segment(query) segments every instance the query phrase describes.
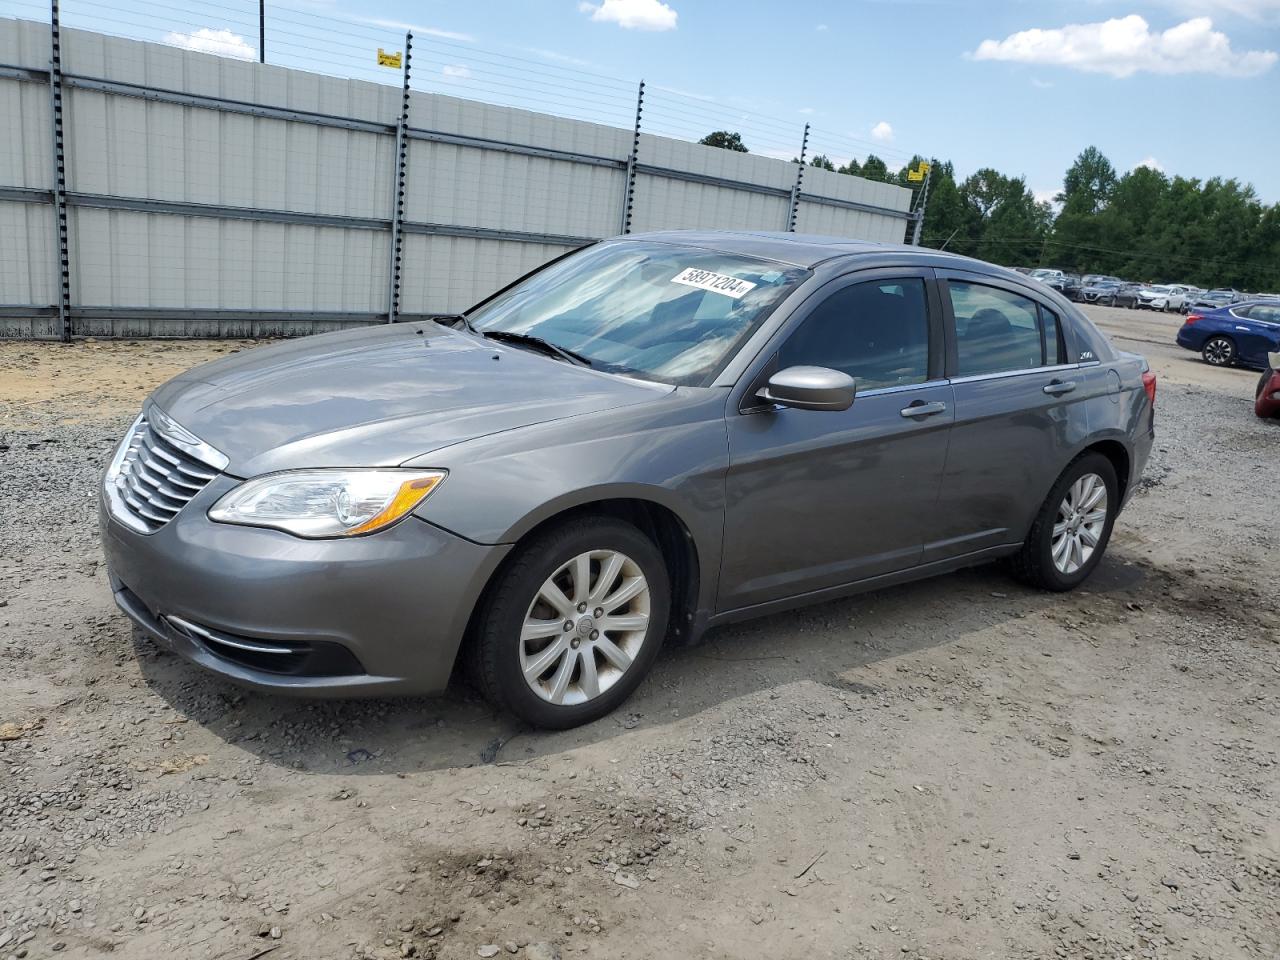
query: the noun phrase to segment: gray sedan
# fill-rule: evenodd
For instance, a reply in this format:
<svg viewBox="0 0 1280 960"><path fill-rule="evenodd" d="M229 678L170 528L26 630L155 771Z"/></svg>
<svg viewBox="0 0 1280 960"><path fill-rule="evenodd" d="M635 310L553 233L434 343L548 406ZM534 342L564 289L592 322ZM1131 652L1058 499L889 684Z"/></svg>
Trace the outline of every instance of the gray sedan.
<svg viewBox="0 0 1280 960"><path fill-rule="evenodd" d="M1052 591L1075 588L1099 563L1119 511L1136 487L1152 443L1155 379L1140 356L1118 352L1069 301L1017 273L942 252L789 234L672 231L603 241L551 262L462 315L310 337L221 359L177 377L154 392L116 451L101 486L102 537L116 601L143 632L204 668L261 690L336 695L440 692L459 661L494 703L541 727L565 727L595 719L620 704L641 682L665 641L693 642L713 626L1003 558L1019 578Z"/></svg>

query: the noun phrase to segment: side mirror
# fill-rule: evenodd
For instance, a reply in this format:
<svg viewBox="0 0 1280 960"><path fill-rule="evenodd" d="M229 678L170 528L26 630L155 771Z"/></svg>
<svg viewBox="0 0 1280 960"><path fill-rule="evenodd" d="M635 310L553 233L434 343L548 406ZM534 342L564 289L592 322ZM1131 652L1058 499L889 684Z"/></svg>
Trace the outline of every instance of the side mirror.
<svg viewBox="0 0 1280 960"><path fill-rule="evenodd" d="M854 401L856 390L855 379L844 373L830 368L811 366L792 366L774 373L770 378L766 386L757 392L756 396L763 401L797 409L828 411L840 411L848 409Z"/></svg>

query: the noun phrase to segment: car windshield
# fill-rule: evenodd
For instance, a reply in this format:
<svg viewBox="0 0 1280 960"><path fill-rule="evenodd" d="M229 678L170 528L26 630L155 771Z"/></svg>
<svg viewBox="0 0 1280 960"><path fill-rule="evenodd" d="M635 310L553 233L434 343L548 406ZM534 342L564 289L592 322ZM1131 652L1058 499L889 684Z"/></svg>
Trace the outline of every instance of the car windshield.
<svg viewBox="0 0 1280 960"><path fill-rule="evenodd" d="M810 272L793 266L692 247L644 241L616 241L593 245L545 268L467 315L472 327L482 333L506 333L535 337L575 354L597 369L678 385L707 385L739 345Z"/></svg>

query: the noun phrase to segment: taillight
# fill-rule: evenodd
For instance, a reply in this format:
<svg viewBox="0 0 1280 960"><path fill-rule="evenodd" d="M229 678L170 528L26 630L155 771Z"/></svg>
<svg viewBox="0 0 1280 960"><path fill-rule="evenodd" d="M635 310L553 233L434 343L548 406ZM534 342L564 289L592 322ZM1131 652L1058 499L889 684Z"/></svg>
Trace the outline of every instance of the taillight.
<svg viewBox="0 0 1280 960"><path fill-rule="evenodd" d="M1142 382L1145 391L1153 408L1156 400L1157 382L1157 376L1152 372L1146 371L1142 373Z"/></svg>
<svg viewBox="0 0 1280 960"><path fill-rule="evenodd" d="M1198 314L1188 314L1185 319L1185 324L1192 324L1198 321L1203 319L1203 316Z"/></svg>

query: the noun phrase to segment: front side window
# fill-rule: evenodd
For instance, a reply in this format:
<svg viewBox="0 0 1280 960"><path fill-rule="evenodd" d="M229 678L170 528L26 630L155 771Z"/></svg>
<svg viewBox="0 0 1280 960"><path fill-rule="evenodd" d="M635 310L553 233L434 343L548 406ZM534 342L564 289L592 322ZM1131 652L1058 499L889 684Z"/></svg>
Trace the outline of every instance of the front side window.
<svg viewBox="0 0 1280 960"><path fill-rule="evenodd" d="M467 314L471 325L481 333L502 332L534 336L579 355L597 369L673 384L698 386L708 384L746 338L795 287L810 275L809 271L788 265L698 248L640 241L619 241L594 245L555 263Z"/></svg>
<svg viewBox="0 0 1280 960"><path fill-rule="evenodd" d="M1039 306L1034 300L1001 289L980 284L952 280L947 283L955 319L959 376L974 376L1037 368L1045 365ZM1056 346L1057 334L1055 329L1053 336Z"/></svg>
<svg viewBox="0 0 1280 960"><path fill-rule="evenodd" d="M779 368L800 365L819 366L837 369L853 377L859 391L920 383L928 380L929 330L925 283L920 278L865 281L839 289L820 302L786 341L779 353Z"/></svg>

